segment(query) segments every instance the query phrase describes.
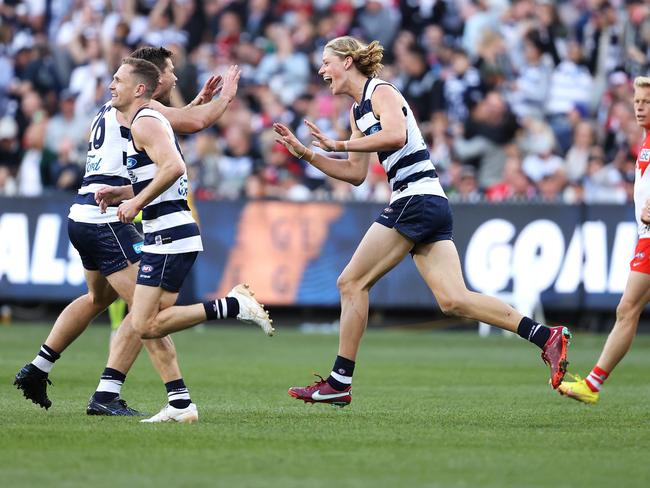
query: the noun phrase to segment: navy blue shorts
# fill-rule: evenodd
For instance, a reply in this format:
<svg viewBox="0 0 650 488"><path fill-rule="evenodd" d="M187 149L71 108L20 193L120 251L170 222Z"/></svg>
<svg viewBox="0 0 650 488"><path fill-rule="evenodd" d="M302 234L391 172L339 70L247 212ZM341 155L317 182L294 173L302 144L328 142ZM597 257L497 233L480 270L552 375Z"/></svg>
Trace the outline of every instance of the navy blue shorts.
<svg viewBox="0 0 650 488"><path fill-rule="evenodd" d="M141 258L139 271L137 279L137 284L155 287L160 287L165 290L176 293L180 290L184 280L189 273L198 255L198 252L192 252L176 254L156 254L144 252Z"/></svg>
<svg viewBox="0 0 650 488"><path fill-rule="evenodd" d="M447 199L436 195L412 195L414 196L400 198L382 211L376 222L385 226L396 230L405 237L417 244L426 244L442 240L452 240L453 221L451 209Z"/></svg>
<svg viewBox="0 0 650 488"><path fill-rule="evenodd" d="M68 233L70 241L79 253L85 270L98 271L105 277L127 267L129 262L134 263L139 262L141 255L141 248L143 244L143 238L134 225L119 222L99 224L81 223L68 219Z"/></svg>

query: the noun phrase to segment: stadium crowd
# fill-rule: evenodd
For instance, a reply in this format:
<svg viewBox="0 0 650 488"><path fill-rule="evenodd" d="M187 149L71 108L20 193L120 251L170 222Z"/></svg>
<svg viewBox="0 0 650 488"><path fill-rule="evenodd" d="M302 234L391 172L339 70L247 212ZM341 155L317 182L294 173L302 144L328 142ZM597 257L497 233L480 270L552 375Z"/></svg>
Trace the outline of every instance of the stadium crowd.
<svg viewBox="0 0 650 488"><path fill-rule="evenodd" d="M109 99L108 85L122 58L141 45L164 46L173 51L178 81L173 104L181 106L193 99L207 77L237 63L243 70L238 96L217 126L181 140L196 199L276 198L294 200L387 201L390 193L383 168L374 160L365 183L357 187L331 179L293 156L275 141L271 124L277 120L296 130L303 143L311 136L302 122L306 117L337 139L347 138L351 100L334 97L318 74L321 48L332 38L348 33L368 41L378 39L385 48L382 77L403 91L418 119L445 190L454 201L527 201L581 203L631 203L635 164L642 136L632 108L632 79L647 72L650 49L650 5L642 0L156 0L0 0L0 195L38 196L53 191L76 191L83 176L90 123L100 106Z"/></svg>

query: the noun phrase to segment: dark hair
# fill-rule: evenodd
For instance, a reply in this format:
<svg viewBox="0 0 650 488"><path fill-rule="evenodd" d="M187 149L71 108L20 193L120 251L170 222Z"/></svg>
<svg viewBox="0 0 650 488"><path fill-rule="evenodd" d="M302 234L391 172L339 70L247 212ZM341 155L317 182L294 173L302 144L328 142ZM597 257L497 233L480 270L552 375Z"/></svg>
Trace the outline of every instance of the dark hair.
<svg viewBox="0 0 650 488"><path fill-rule="evenodd" d="M140 83L144 84L145 88L145 98L151 98L156 88L157 88L161 73L159 69L152 63L146 60L137 58L127 57L122 60L122 64L131 66L133 74Z"/></svg>
<svg viewBox="0 0 650 488"><path fill-rule="evenodd" d="M172 52L164 47L160 47L156 48L151 46L146 46L137 49L129 55L130 58L141 59L153 63L161 72L164 71L167 65L167 59L172 58Z"/></svg>

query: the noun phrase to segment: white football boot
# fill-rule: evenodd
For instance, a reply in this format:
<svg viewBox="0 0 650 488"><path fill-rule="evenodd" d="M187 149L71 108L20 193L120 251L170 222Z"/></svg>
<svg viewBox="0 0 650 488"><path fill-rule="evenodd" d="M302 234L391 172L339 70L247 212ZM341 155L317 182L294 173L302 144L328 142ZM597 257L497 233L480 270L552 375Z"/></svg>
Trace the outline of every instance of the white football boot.
<svg viewBox="0 0 650 488"><path fill-rule="evenodd" d="M190 403L190 405L183 409L178 409L168 404L163 407L159 413L147 419L142 420L139 422L146 423L177 422L180 423L193 423L198 422L198 411L196 406L194 403Z"/></svg>
<svg viewBox="0 0 650 488"><path fill-rule="evenodd" d="M245 323L259 326L268 336L272 336L275 332L270 318L268 313L264 308L254 297L254 293L247 284L238 284L228 293L228 297L236 298L239 304L239 313L236 318Z"/></svg>

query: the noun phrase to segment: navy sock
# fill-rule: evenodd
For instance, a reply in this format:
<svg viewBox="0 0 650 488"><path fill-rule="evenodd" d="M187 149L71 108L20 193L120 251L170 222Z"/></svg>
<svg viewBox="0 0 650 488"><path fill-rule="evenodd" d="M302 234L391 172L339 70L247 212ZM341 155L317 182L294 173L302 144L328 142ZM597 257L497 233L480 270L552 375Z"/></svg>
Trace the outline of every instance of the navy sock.
<svg viewBox="0 0 650 488"><path fill-rule="evenodd" d="M122 386L126 378L125 374L117 370L106 367L102 374L96 391L93 396L96 401L105 404L110 402L119 397Z"/></svg>
<svg viewBox="0 0 650 488"><path fill-rule="evenodd" d="M165 387L167 391L169 405L178 409L183 409L188 407L191 403L189 392L182 378L171 381L165 384Z"/></svg>
<svg viewBox="0 0 650 488"><path fill-rule="evenodd" d="M60 354L55 351L51 348L45 344L43 344L34 360L31 363L38 371L45 374L45 375L49 374L53 367L56 360L60 359Z"/></svg>
<svg viewBox="0 0 650 488"><path fill-rule="evenodd" d="M350 386L352 382L352 377L355 365L355 361L350 360L341 356L337 356L332 371L326 381L333 389L340 391L344 390Z"/></svg>
<svg viewBox="0 0 650 488"><path fill-rule="evenodd" d="M517 332L519 336L537 345L538 347L543 348L551 333L550 329L538 323L527 317L523 317L518 327Z"/></svg>
<svg viewBox="0 0 650 488"><path fill-rule="evenodd" d="M235 297L226 297L221 299L203 302L207 320L216 320L226 318L236 318L239 313L239 303Z"/></svg>

